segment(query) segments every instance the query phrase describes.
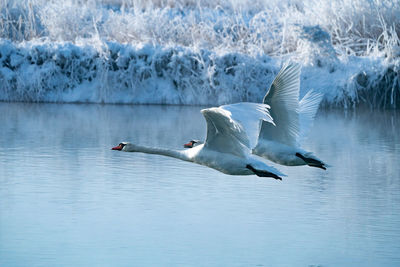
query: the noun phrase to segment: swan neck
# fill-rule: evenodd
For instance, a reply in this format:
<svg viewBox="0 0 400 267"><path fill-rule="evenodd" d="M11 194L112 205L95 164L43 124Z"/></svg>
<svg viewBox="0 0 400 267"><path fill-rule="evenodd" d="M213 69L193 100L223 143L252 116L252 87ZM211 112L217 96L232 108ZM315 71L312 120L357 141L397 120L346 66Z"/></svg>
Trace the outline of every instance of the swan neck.
<svg viewBox="0 0 400 267"><path fill-rule="evenodd" d="M138 152L150 154L155 154L162 155L170 157L177 158L182 160L189 161L189 159L185 153L182 153L182 151L170 149L160 148L142 146L134 145L135 146L131 146L124 150L127 152Z"/></svg>

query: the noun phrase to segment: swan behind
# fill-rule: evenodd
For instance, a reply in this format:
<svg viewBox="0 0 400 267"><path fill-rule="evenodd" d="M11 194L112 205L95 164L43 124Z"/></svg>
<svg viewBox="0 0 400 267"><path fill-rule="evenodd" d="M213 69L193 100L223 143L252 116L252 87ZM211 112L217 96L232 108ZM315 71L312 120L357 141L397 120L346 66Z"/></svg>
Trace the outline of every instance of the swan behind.
<svg viewBox="0 0 400 267"><path fill-rule="evenodd" d="M313 123L314 118L322 99L322 95L311 90L299 101L300 81L300 75L301 65L293 63L289 63L284 65L272 83L263 100L263 104L268 104L271 108L270 113L274 121L274 124L263 121L257 137L258 141L252 152L252 153L282 165L293 166L308 165L326 170L327 165L311 153L301 148L300 144L307 134ZM197 140L192 140L183 146L186 148L192 148L202 143Z"/></svg>
<svg viewBox="0 0 400 267"><path fill-rule="evenodd" d="M319 168L326 170L326 164L316 157L310 152L303 150L300 146L301 140L305 137L313 122L317 110L322 99L322 95L311 90L299 101L300 81L300 75L301 65L294 63L288 63L283 67L274 80L264 98L263 103L270 105L271 109L270 113L274 120L275 126L269 125L263 122L260 131L257 144L252 153L283 165L293 166L306 165Z"/></svg>

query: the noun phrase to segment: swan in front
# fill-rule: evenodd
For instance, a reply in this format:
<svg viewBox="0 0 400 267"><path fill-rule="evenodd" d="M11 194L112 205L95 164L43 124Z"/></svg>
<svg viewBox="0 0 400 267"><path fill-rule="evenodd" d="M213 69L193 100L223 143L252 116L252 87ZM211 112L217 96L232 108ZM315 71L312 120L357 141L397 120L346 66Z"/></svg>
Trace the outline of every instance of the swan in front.
<svg viewBox="0 0 400 267"><path fill-rule="evenodd" d="M265 104L247 103L236 103L238 104L225 105L201 110L207 124L207 132L206 141L202 144L186 150L179 150L160 148L146 147L127 142L123 142L111 149L127 152L138 152L168 156L206 166L217 170L223 173L231 175L256 175L262 177L270 177L275 179L282 180L281 176L286 176L270 165L269 166L256 156L251 154L251 148L254 147L260 124L260 120L269 123L274 124L268 110L269 106Z"/></svg>
<svg viewBox="0 0 400 267"><path fill-rule="evenodd" d="M298 63L289 62L283 66L271 85L262 102L270 106L270 114L274 120L274 124L263 121L259 132L257 145L253 148L252 153L282 165L295 166L306 165L319 168L326 170L327 165L311 153L305 150L300 147L301 140L304 139L313 122L317 110L322 99L322 95L311 90L299 101L300 81L300 73L301 67ZM192 140L184 145L185 149L200 145L202 141Z"/></svg>

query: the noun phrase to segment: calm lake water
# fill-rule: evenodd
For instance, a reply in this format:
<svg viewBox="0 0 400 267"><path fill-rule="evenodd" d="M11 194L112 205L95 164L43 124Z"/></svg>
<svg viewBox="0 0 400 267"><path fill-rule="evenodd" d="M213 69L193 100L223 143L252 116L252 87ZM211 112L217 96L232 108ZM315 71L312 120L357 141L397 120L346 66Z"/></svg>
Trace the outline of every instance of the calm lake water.
<svg viewBox="0 0 400 267"><path fill-rule="evenodd" d="M338 111L320 111L304 148L313 151L322 159L333 166L326 171L308 167L277 167L289 176L280 181L250 176L229 176L205 167L162 156L120 152L109 150L121 141L129 141L144 145L179 148L191 138L204 139L205 123L199 107L0 103L0 266L400 266L400 113L391 111L363 111L345 113Z"/></svg>

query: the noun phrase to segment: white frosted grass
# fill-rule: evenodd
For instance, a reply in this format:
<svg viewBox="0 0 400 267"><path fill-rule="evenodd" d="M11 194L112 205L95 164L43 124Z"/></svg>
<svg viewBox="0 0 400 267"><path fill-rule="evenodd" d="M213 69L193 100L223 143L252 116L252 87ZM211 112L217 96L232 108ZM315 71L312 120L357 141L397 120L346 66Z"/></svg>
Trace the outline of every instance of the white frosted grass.
<svg viewBox="0 0 400 267"><path fill-rule="evenodd" d="M302 27L318 26L329 34L336 51L339 55L368 55L397 46L400 22L400 1L354 0L318 1L314 0L300 1L268 1L264 0L222 1L192 1L188 0L172 1L115 0L89 1L68 0L64 1L27 0L23 1L1 0L0 28L2 37L14 40L30 40L41 37L45 37L51 40L76 42L80 38L92 38L97 35L103 40L125 43L152 43L160 45L172 44L193 48L222 49L249 54L262 52L271 55L279 55L297 51L304 38Z"/></svg>
<svg viewBox="0 0 400 267"><path fill-rule="evenodd" d="M289 59L299 62L304 66L302 74L302 95L311 88L325 94L325 104L349 107L362 103L378 107L395 107L400 98L399 71L400 43L399 39L400 15L400 2L395 1L349 0L325 1L267 1L260 0L226 1L156 0L152 1L128 0L79 1L75 0L60 1L30 0L20 1L0 0L0 37L7 40L0 43L0 100L127 103L210 104L222 104L237 101L260 101L282 62Z"/></svg>

